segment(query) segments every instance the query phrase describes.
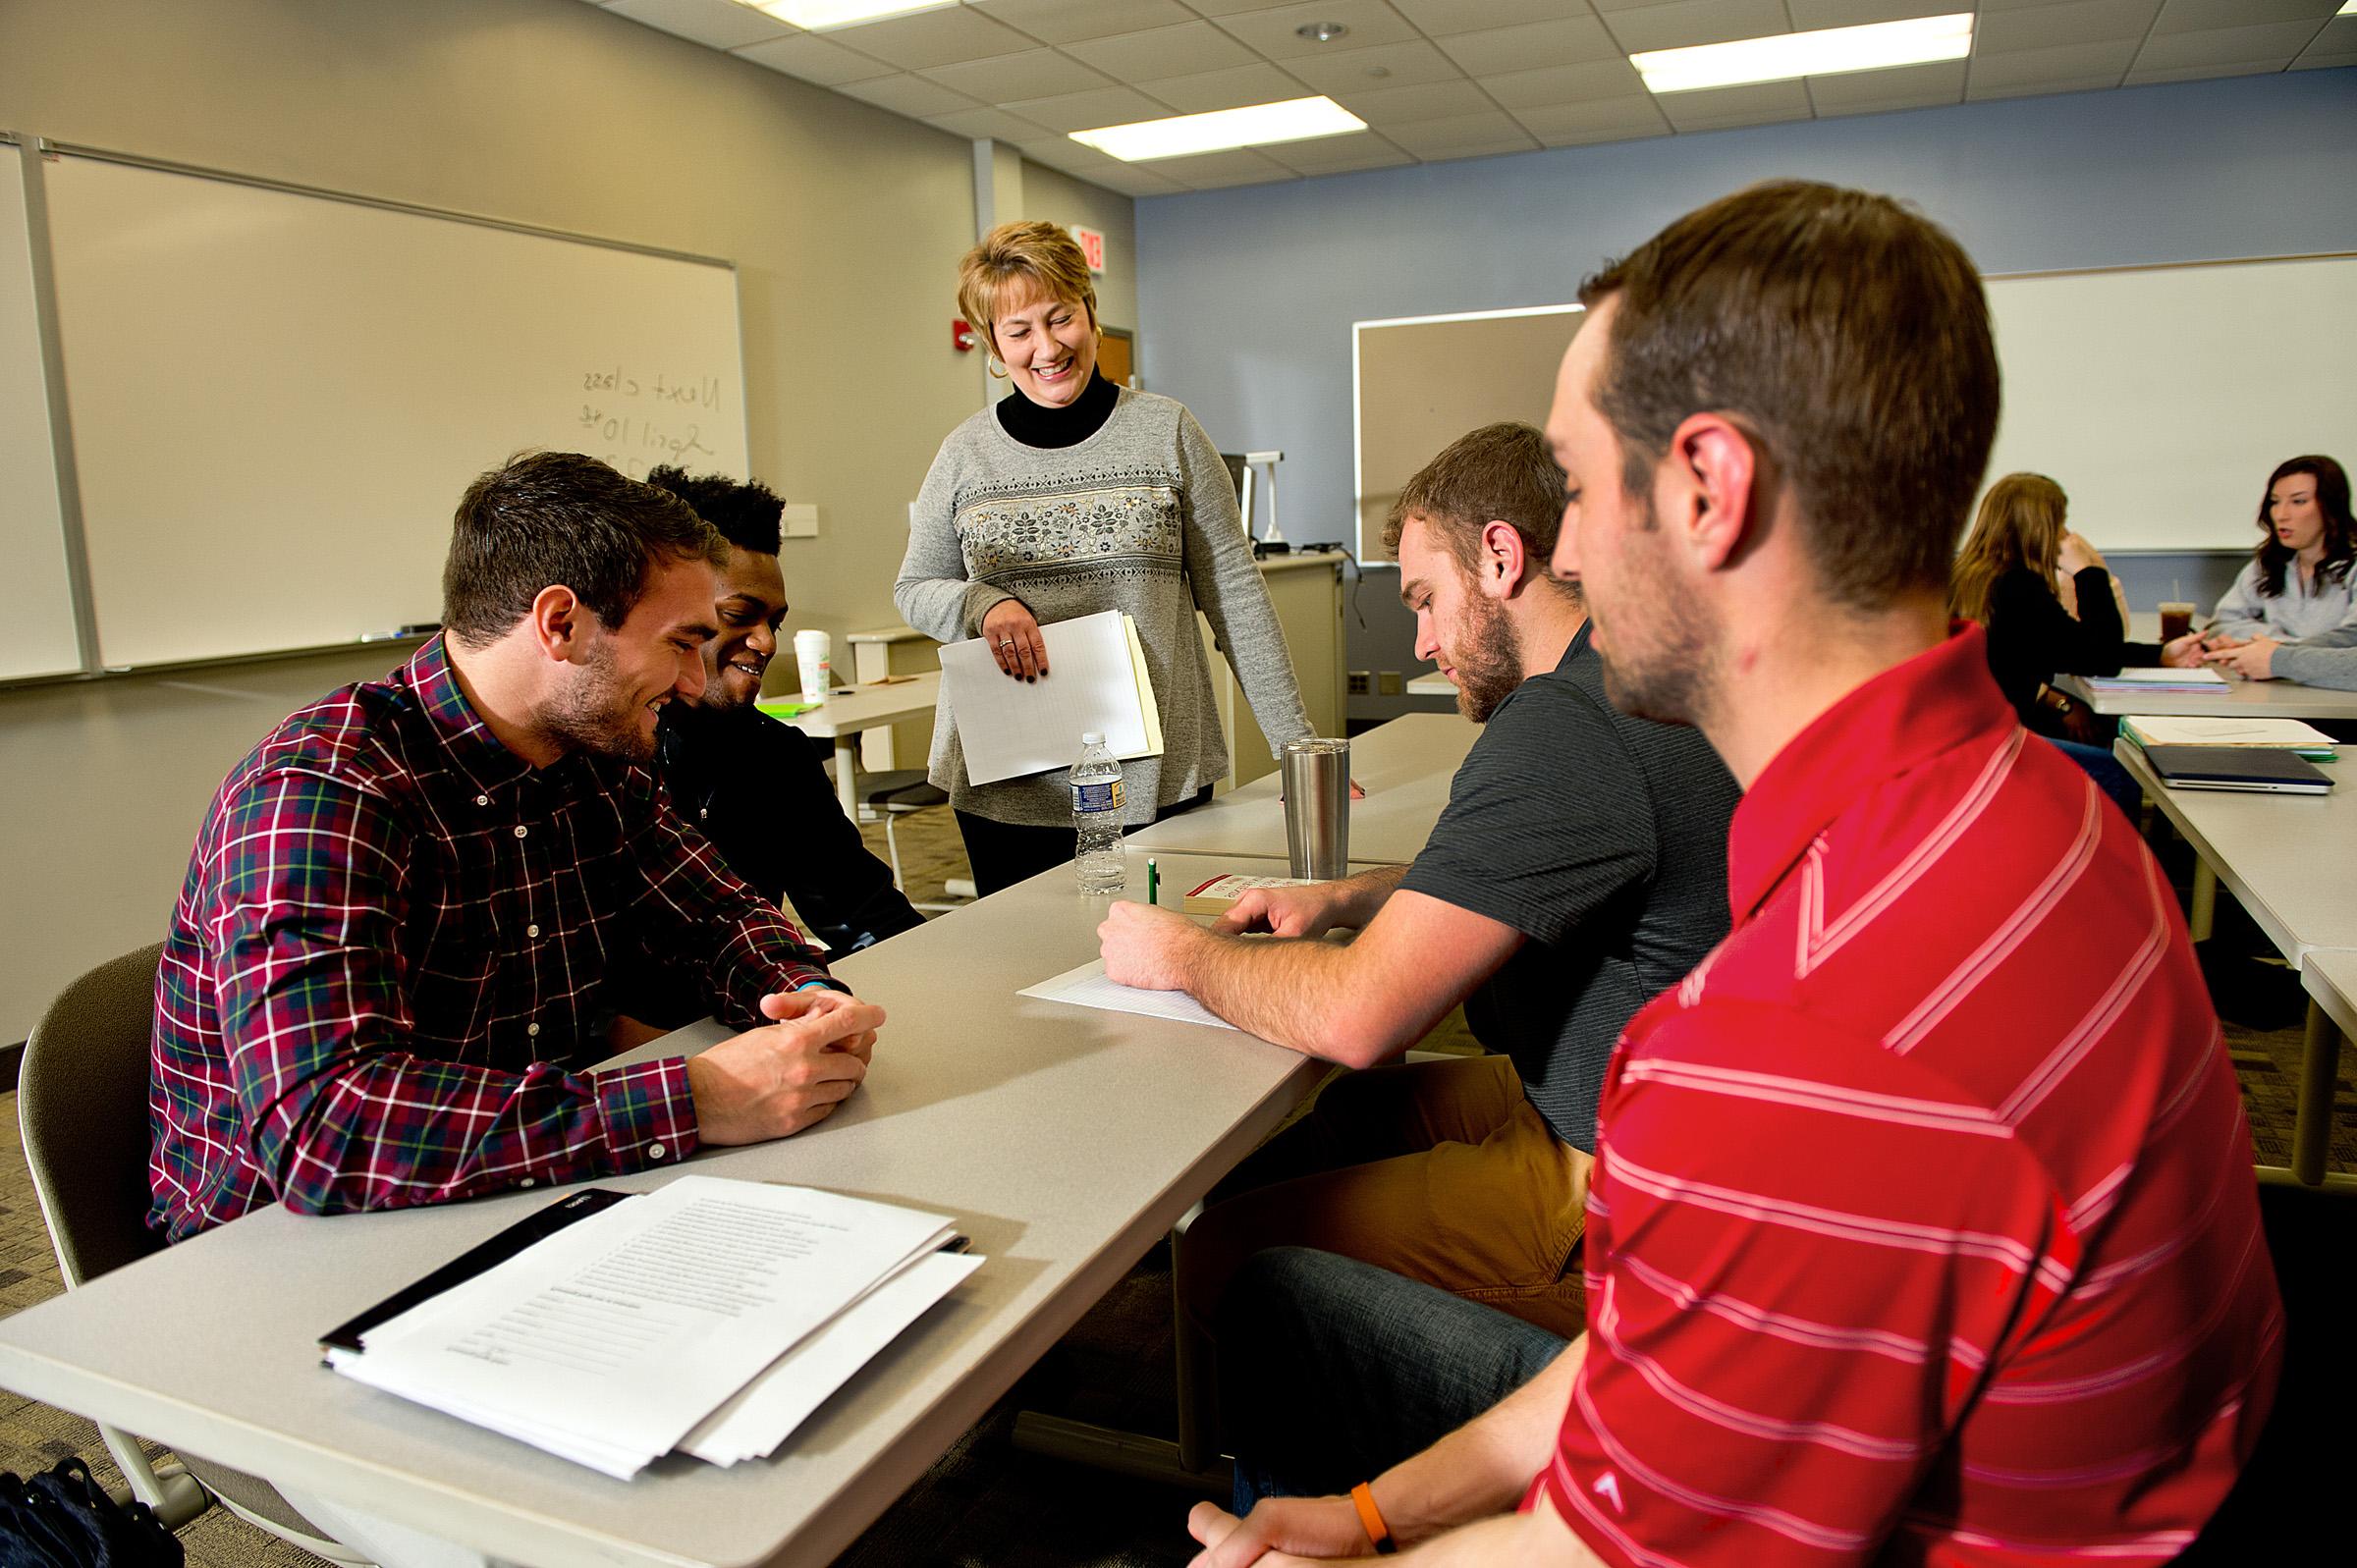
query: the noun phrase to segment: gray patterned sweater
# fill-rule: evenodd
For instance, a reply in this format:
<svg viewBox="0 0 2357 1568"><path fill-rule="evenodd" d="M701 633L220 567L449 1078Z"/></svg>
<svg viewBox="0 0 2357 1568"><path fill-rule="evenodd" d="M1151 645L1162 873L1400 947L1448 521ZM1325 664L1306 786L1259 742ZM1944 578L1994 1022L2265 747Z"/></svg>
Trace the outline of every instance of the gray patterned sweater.
<svg viewBox="0 0 2357 1568"><path fill-rule="evenodd" d="M975 637L985 614L1004 599L1018 598L1043 624L1118 608L1135 621L1158 702L1166 751L1124 763L1127 825L1139 825L1226 774L1229 759L1194 614L1201 608L1273 747L1309 733L1289 654L1240 524L1233 485L1216 449L1182 404L1125 388L1097 434L1069 448L1044 451L1015 442L985 407L947 437L919 493L894 601L909 625L944 642ZM968 784L954 714L946 698L937 712L929 774L959 809L1000 822L1044 826L1069 825L1070 804L1066 769L978 786Z"/></svg>

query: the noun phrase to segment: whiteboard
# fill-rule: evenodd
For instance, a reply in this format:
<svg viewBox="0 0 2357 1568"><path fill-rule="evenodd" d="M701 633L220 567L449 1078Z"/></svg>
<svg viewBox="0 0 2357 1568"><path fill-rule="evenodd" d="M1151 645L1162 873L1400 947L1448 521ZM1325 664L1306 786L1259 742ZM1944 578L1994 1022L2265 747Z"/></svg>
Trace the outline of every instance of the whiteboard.
<svg viewBox="0 0 2357 1568"><path fill-rule="evenodd" d="M2003 375L2003 409L1988 480L2020 469L2048 474L2069 494L2070 525L2102 549L2248 550L2257 540L2256 516L2270 471L2285 458L2314 452L2357 460L2357 356L2348 351L2357 316L2357 257L2335 256L2000 278L1986 281Z"/></svg>
<svg viewBox="0 0 2357 1568"><path fill-rule="evenodd" d="M1507 419L1545 427L1563 351L1583 319L1582 306L1571 304L1353 323L1353 341L1358 551L1361 562L1390 560L1382 539L1390 512L1406 481L1449 445L1476 428Z"/></svg>
<svg viewBox="0 0 2357 1568"><path fill-rule="evenodd" d="M745 476L747 460L736 274L726 265L91 156L68 155L46 166L55 297L100 660L110 669L329 645L439 619L441 569L456 503L474 476L527 446L588 452L636 476L659 461Z"/></svg>
<svg viewBox="0 0 2357 1568"><path fill-rule="evenodd" d="M0 141L0 679L73 674L81 668L37 318L26 191L18 145Z"/></svg>

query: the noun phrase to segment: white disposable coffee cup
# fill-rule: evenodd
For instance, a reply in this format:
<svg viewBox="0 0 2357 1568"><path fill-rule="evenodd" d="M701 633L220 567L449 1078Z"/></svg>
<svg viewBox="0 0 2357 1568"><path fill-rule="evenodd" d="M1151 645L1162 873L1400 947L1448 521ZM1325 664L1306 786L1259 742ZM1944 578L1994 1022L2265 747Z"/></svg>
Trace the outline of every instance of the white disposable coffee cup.
<svg viewBox="0 0 2357 1568"><path fill-rule="evenodd" d="M806 703L822 703L826 701L831 683L831 635L824 630L805 629L795 632L794 645L799 675L800 700Z"/></svg>

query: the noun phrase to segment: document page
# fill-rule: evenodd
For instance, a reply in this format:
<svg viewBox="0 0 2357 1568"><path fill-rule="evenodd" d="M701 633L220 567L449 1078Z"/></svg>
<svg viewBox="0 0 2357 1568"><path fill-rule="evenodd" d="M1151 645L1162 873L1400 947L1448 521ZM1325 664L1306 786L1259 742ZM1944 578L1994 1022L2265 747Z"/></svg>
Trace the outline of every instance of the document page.
<svg viewBox="0 0 2357 1568"><path fill-rule="evenodd" d="M979 638L946 645L941 649L942 692L956 717L969 781L978 784L1069 766L1078 757L1082 732L1103 732L1115 757L1124 759L1160 754L1159 715L1149 720L1152 691L1141 664L1131 661L1131 634L1121 612L1109 611L1042 626L1050 674L1031 683L1010 677L998 666L988 641Z"/></svg>
<svg viewBox="0 0 2357 1568"><path fill-rule="evenodd" d="M1101 957L1016 993L1022 997L1235 1030L1236 1026L1226 1021L1183 992L1147 990L1118 984L1107 978Z"/></svg>
<svg viewBox="0 0 2357 1568"><path fill-rule="evenodd" d="M694 1425L874 1283L946 1240L952 1228L946 1217L808 1189L684 1175L657 1193L611 1208L365 1334L361 1356L333 1355L337 1368L365 1382L503 1431L625 1476L676 1446Z"/></svg>
<svg viewBox="0 0 2357 1568"><path fill-rule="evenodd" d="M775 1363L767 1372L697 1426L679 1445L685 1452L723 1466L772 1454L819 1406L893 1340L971 1273L984 1260L977 1256L936 1252L922 1255L845 1310Z"/></svg>

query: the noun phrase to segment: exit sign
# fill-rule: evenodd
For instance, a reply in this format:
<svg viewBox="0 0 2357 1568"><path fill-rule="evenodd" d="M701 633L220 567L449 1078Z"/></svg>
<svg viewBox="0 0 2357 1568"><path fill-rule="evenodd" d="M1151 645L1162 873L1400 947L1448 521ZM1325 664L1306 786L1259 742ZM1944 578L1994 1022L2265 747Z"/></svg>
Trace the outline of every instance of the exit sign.
<svg viewBox="0 0 2357 1568"><path fill-rule="evenodd" d="M1070 232L1085 257L1089 271L1097 276L1106 273L1105 247L1105 236L1101 232L1074 225Z"/></svg>

